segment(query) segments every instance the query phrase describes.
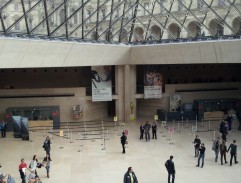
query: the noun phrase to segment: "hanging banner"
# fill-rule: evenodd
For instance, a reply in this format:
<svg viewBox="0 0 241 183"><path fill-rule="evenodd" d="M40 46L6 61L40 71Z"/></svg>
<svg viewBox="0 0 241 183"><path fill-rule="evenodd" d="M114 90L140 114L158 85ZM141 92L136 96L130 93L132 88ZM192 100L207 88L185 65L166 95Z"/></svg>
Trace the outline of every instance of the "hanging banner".
<svg viewBox="0 0 241 183"><path fill-rule="evenodd" d="M144 97L145 99L158 98L162 98L162 77L161 73L154 69L156 68L154 67L149 66L145 68L144 75Z"/></svg>
<svg viewBox="0 0 241 183"><path fill-rule="evenodd" d="M181 111L181 95L174 93L175 94L171 94L170 97L170 112L174 112Z"/></svg>
<svg viewBox="0 0 241 183"><path fill-rule="evenodd" d="M21 138L22 137L21 128L21 116L12 116L13 124L13 130L14 138Z"/></svg>
<svg viewBox="0 0 241 183"><path fill-rule="evenodd" d="M28 118L26 117L21 117L21 132L22 140L29 140L29 136L28 123Z"/></svg>
<svg viewBox="0 0 241 183"><path fill-rule="evenodd" d="M92 86L92 101L112 101L112 75L111 66L92 66L91 72Z"/></svg>

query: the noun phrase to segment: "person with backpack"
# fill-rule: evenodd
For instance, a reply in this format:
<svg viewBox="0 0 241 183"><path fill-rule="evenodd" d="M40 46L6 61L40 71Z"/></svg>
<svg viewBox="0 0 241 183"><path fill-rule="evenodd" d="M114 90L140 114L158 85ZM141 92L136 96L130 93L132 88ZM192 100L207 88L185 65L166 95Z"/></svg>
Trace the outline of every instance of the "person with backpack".
<svg viewBox="0 0 241 183"><path fill-rule="evenodd" d="M221 165L223 165L223 157L225 161L225 165L227 163L226 156L226 152L228 152L227 149L226 142L223 140L220 146L221 161Z"/></svg>
<svg viewBox="0 0 241 183"><path fill-rule="evenodd" d="M170 183L170 180L172 176L172 183L174 183L175 179L175 173L176 175L175 166L173 161L173 157L171 154L169 161L168 159L165 163L165 166L167 170L168 174L168 183Z"/></svg>
<svg viewBox="0 0 241 183"><path fill-rule="evenodd" d="M212 149L215 153L215 161L216 163L218 159L218 155L220 151L220 146L221 142L220 141L220 137L217 137L216 140L213 141Z"/></svg>

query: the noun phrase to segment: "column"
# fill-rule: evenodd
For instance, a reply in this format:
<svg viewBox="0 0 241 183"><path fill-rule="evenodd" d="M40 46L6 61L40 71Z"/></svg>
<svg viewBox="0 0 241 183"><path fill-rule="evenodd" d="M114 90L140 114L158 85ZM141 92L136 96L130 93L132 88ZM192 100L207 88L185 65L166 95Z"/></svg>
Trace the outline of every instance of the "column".
<svg viewBox="0 0 241 183"><path fill-rule="evenodd" d="M125 89L124 82L124 66L122 65L118 65L120 66L115 66L115 92L118 97L118 100L117 98L115 103L116 109L116 115L118 116L118 120L123 121L125 120L125 115L124 107L125 109L124 103L125 105L124 94L124 87Z"/></svg>

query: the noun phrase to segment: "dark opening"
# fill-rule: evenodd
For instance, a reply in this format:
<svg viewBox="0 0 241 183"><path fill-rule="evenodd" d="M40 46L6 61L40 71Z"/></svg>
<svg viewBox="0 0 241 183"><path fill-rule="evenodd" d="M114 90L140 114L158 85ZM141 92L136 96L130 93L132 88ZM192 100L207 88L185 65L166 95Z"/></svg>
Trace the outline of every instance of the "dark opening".
<svg viewBox="0 0 241 183"><path fill-rule="evenodd" d="M114 117L116 114L115 101L116 100L111 100L113 101L108 101L108 117Z"/></svg>

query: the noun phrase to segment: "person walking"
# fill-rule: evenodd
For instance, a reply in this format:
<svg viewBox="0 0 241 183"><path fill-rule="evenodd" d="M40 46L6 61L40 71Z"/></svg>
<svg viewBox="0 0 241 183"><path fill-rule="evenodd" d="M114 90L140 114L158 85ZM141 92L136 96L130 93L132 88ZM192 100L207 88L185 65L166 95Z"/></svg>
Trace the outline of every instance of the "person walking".
<svg viewBox="0 0 241 183"><path fill-rule="evenodd" d="M47 178L50 178L49 171L50 173L50 161L52 161L51 157L50 157L48 153L44 159L43 158L43 163L45 166L47 174Z"/></svg>
<svg viewBox="0 0 241 183"><path fill-rule="evenodd" d="M144 139L143 138L144 132L144 124L142 123L140 127L140 140Z"/></svg>
<svg viewBox="0 0 241 183"><path fill-rule="evenodd" d="M212 149L215 153L215 161L216 163L218 159L218 155L220 151L220 146L221 142L220 141L220 137L217 137L216 140L213 141L213 144Z"/></svg>
<svg viewBox="0 0 241 183"><path fill-rule="evenodd" d="M152 126L152 139L155 139L153 138L157 139L157 134L156 136L157 129L157 125L155 121Z"/></svg>
<svg viewBox="0 0 241 183"><path fill-rule="evenodd" d="M48 154L50 156L51 145L50 147L51 142L49 136L47 136L44 142L43 147L46 152L46 156Z"/></svg>
<svg viewBox="0 0 241 183"><path fill-rule="evenodd" d="M37 172L36 168L37 170L38 161L36 155L34 155L29 167L31 170L35 172L35 176L37 176Z"/></svg>
<svg viewBox="0 0 241 183"><path fill-rule="evenodd" d="M138 180L134 172L133 171L132 167L129 167L127 171L124 175L124 181L122 182L127 183L138 183Z"/></svg>
<svg viewBox="0 0 241 183"><path fill-rule="evenodd" d="M145 137L146 141L150 141L150 125L148 121L146 121L146 123L144 127L145 131Z"/></svg>
<svg viewBox="0 0 241 183"><path fill-rule="evenodd" d="M221 165L223 165L223 157L225 161L225 165L227 163L226 156L227 148L226 143L223 139L222 142L220 146L221 161Z"/></svg>
<svg viewBox="0 0 241 183"><path fill-rule="evenodd" d="M122 153L125 154L125 145L127 142L127 138L124 132L123 131L121 138L120 138L122 146L122 150L123 148Z"/></svg>
<svg viewBox="0 0 241 183"><path fill-rule="evenodd" d="M165 163L165 166L167 170L168 174L168 183L171 183L170 180L172 176L172 183L174 183L175 179L175 175L176 171L175 170L175 166L173 161L173 157L171 154L169 161L168 159Z"/></svg>
<svg viewBox="0 0 241 183"><path fill-rule="evenodd" d="M231 143L228 149L228 153L230 149L230 156L231 154L230 161L230 166L232 166L232 161L234 157L234 161L236 165L238 163L237 158L237 149L236 140L233 140L233 141L232 145Z"/></svg>
<svg viewBox="0 0 241 183"><path fill-rule="evenodd" d="M22 157L21 162L19 166L19 170L20 176L22 180L22 182L20 183L26 183L26 170L30 170L28 171L32 172L30 168L26 166L28 165L25 163L24 157L23 159Z"/></svg>
<svg viewBox="0 0 241 183"><path fill-rule="evenodd" d="M193 143L194 143L195 155L194 157L198 157L199 155L199 149L201 142L201 141L198 135L196 135L196 136Z"/></svg>
<svg viewBox="0 0 241 183"><path fill-rule="evenodd" d="M206 149L204 143L201 143L201 145L199 149L199 153L198 164L195 166L199 167L200 163L201 158L202 159L202 163L201 167L202 169L204 165L205 151Z"/></svg>

